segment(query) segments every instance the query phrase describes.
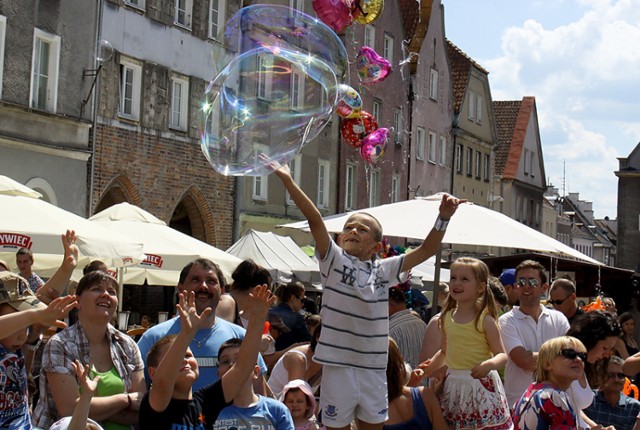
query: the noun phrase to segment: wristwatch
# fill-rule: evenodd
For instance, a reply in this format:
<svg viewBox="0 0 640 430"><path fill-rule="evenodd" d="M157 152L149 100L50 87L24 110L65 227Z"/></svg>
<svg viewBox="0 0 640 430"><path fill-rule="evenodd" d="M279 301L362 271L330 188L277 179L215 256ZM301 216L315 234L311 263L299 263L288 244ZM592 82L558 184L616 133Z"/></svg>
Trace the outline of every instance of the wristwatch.
<svg viewBox="0 0 640 430"><path fill-rule="evenodd" d="M449 219L445 220L438 216L434 225L434 229L441 232L446 231L448 225L450 220Z"/></svg>

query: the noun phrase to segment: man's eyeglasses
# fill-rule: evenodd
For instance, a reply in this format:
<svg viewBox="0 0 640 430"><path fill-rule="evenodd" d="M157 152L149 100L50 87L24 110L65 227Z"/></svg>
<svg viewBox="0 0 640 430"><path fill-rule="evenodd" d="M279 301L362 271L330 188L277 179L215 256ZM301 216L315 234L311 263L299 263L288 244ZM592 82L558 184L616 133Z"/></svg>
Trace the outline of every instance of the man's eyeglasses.
<svg viewBox="0 0 640 430"><path fill-rule="evenodd" d="M519 278L517 281L517 287L522 288L528 285L534 288L538 286L538 280L534 278Z"/></svg>
<svg viewBox="0 0 640 430"><path fill-rule="evenodd" d="M549 299L548 302L549 304L554 305L560 305L566 301L570 296L566 297L564 299L558 300Z"/></svg>
<svg viewBox="0 0 640 430"><path fill-rule="evenodd" d="M580 358L583 363L586 363L587 359L587 353L585 352L579 352L573 349L567 348L560 350L561 357L562 356L570 360L575 360L576 358Z"/></svg>
<svg viewBox="0 0 640 430"><path fill-rule="evenodd" d="M607 374L607 378L609 379L613 379L624 380L626 377L627 376L623 373L619 372L619 373L614 372L610 372Z"/></svg>

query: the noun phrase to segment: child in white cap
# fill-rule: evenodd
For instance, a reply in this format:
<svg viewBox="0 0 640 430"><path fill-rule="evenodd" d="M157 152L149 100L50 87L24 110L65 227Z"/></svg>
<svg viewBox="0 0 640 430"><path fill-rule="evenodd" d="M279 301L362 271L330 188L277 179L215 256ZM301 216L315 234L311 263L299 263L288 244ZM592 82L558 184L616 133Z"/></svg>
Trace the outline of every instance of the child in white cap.
<svg viewBox="0 0 640 430"><path fill-rule="evenodd" d="M290 411L294 422L295 430L318 430L318 426L315 419L316 401L311 388L307 382L301 379L295 379L286 384L280 397L280 401L284 403Z"/></svg>

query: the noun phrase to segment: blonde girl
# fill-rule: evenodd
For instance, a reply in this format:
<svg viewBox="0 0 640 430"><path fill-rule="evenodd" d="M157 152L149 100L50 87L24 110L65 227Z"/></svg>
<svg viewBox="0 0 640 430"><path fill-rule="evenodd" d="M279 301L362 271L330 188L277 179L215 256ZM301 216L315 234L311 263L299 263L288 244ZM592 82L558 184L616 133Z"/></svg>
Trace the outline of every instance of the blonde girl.
<svg viewBox="0 0 640 430"><path fill-rule="evenodd" d="M452 429L509 429L513 427L503 386L497 371L505 365L507 358L497 323L497 308L492 293L487 287L489 271L485 263L477 259L464 257L456 260L451 266L449 289L449 296L442 311L439 322L442 333L442 347L432 358L426 362L425 371L427 378L444 365L448 368L444 381L440 402L447 422Z"/></svg>

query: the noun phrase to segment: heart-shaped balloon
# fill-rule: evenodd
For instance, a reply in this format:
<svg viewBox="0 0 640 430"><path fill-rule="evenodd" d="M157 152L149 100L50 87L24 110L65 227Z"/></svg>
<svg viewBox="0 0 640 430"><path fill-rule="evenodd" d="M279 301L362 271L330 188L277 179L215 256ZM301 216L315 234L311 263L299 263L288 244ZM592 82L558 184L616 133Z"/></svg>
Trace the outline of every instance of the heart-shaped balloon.
<svg viewBox="0 0 640 430"><path fill-rule="evenodd" d="M391 71L391 63L385 58L376 53L373 49L367 46L363 46L359 51L356 61L357 61L357 70L361 81L366 84L384 81Z"/></svg>
<svg viewBox="0 0 640 430"><path fill-rule="evenodd" d="M368 24L374 21L379 17L382 12L384 8L384 0L354 0L352 8L352 15L354 19L357 23L364 24Z"/></svg>
<svg viewBox="0 0 640 430"><path fill-rule="evenodd" d="M369 134L363 139L363 143L360 147L361 155L365 162L372 164L376 163L384 154L387 142L390 134L389 129L385 128L378 128L378 129Z"/></svg>
<svg viewBox="0 0 640 430"><path fill-rule="evenodd" d="M365 136L378 129L378 124L374 117L369 113L363 110L360 117L344 119L341 126L341 134L345 142L350 146L358 149L362 144Z"/></svg>
<svg viewBox="0 0 640 430"><path fill-rule="evenodd" d="M320 20L335 31L340 33L346 27L352 24L353 20L351 13L353 0L313 0L312 6L317 15Z"/></svg>
<svg viewBox="0 0 640 430"><path fill-rule="evenodd" d="M359 117L361 114L362 100L358 92L350 86L342 83L339 87L339 98L335 113L344 118L350 118Z"/></svg>

